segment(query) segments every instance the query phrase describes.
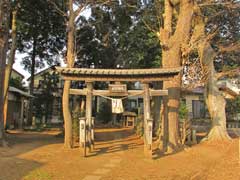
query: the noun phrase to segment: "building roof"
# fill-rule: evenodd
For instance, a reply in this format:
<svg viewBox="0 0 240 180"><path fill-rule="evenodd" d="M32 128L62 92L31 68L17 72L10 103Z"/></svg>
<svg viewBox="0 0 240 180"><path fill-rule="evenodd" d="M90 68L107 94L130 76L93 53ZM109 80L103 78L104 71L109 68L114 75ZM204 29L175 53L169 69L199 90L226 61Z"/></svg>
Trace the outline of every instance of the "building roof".
<svg viewBox="0 0 240 180"><path fill-rule="evenodd" d="M143 69L99 69L77 68L70 68L56 67L57 71L64 77L64 79L74 80L93 81L153 81L168 80L168 79L173 77L178 74L182 69L181 67L177 68L165 68Z"/></svg>
<svg viewBox="0 0 240 180"><path fill-rule="evenodd" d="M53 66L51 66L38 72L34 74L35 77L43 74L49 70L51 70L49 69L55 70L55 65ZM26 80L29 81L31 77L31 76Z"/></svg>
<svg viewBox="0 0 240 180"><path fill-rule="evenodd" d="M228 94L229 96L227 97L231 98L235 98L235 97L240 95L240 89L237 85L233 84L230 82L226 80L227 81L222 80L224 81L219 81L218 84L217 84L220 90L225 92L226 98Z"/></svg>
<svg viewBox="0 0 240 180"><path fill-rule="evenodd" d="M19 89L11 86L9 86L9 90L7 91L19 94L23 96L32 98L35 96L30 95L30 94Z"/></svg>
<svg viewBox="0 0 240 180"><path fill-rule="evenodd" d="M123 112L123 116L131 116L136 117L137 116L135 112L125 111Z"/></svg>
<svg viewBox="0 0 240 180"><path fill-rule="evenodd" d="M23 78L21 79L24 79L24 75L19 72L16 70L12 68L12 72L13 71L17 74Z"/></svg>
<svg viewBox="0 0 240 180"><path fill-rule="evenodd" d="M202 86L198 86L200 87L192 88L181 88L181 91L186 94L203 94L204 92L204 87Z"/></svg>

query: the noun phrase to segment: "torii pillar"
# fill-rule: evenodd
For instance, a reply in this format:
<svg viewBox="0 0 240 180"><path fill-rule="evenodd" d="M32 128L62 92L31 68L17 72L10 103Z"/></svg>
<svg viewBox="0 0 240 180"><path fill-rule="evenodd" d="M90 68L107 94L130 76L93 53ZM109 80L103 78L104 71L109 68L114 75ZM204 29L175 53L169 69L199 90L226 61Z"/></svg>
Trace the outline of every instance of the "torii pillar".
<svg viewBox="0 0 240 180"><path fill-rule="evenodd" d="M144 83L143 85L144 93L144 153L146 157L152 158L152 133L153 119L151 117L150 112L151 114L150 107L150 96L149 85L148 83Z"/></svg>
<svg viewBox="0 0 240 180"><path fill-rule="evenodd" d="M89 150L90 152L93 148L92 130L92 103L93 95L92 90L93 92L93 86L92 82L86 82L87 87L86 102L86 137L87 143L86 141L88 148L89 146Z"/></svg>

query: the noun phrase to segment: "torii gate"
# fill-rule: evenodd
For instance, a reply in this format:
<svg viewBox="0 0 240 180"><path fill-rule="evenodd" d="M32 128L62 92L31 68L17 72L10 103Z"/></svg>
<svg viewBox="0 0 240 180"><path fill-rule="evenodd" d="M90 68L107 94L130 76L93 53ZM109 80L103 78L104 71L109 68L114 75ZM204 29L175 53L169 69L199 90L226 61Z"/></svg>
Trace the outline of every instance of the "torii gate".
<svg viewBox="0 0 240 180"><path fill-rule="evenodd" d="M152 157L152 127L153 121L150 115L150 96L168 96L168 90L155 90L149 88L149 83L153 82L162 81L168 81L174 79L180 72L182 68L166 68L144 69L98 69L76 68L70 68L56 67L57 71L60 73L64 80L79 81L85 81L86 85L86 89L70 89L70 94L75 95L82 95L86 96L86 127L84 131L84 146L83 144L84 152L84 156L86 156L86 142L89 146L90 149L94 142L94 134L92 120L92 96L130 96L142 94L144 101L144 152L147 157ZM109 81L122 82L141 82L143 85L143 90L127 90L123 83L115 86L110 87L109 90L93 90L93 82L111 82Z"/></svg>

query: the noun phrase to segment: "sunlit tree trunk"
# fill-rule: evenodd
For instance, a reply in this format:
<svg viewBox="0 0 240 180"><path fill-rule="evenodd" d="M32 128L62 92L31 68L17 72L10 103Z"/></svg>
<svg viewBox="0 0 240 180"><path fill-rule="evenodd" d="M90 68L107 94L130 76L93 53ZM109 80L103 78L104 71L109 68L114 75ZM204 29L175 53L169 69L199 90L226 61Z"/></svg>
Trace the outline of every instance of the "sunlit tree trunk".
<svg viewBox="0 0 240 180"><path fill-rule="evenodd" d="M200 61L202 68L205 72L206 76L205 89L205 99L212 122L212 126L210 131L207 137L203 140L214 141L227 141L231 139L227 133L226 124L226 112L225 114L226 101L217 84L218 79L217 78L217 73L214 66L214 58L217 56L209 41L205 33L205 23L200 9L198 6L194 8L196 13L194 29L192 39L192 43L197 42L198 56L199 54Z"/></svg>
<svg viewBox="0 0 240 180"><path fill-rule="evenodd" d="M0 147L1 145L6 146L7 144L5 139L4 130L4 115L3 117L4 111L4 85L5 71L6 61L6 57L8 46L9 25L9 15L10 5L8 0L1 0L0 3Z"/></svg>
<svg viewBox="0 0 240 180"><path fill-rule="evenodd" d="M212 61L210 68L209 76L208 81L205 88L205 100L208 107L208 108L212 122L212 127L205 140L212 141L227 141L231 139L228 134L227 132L226 125L226 115L225 111L226 105L226 101L219 89L217 85L217 79L215 76L216 74L214 66Z"/></svg>
<svg viewBox="0 0 240 180"><path fill-rule="evenodd" d="M65 80L63 92L62 104L63 108L64 125L65 129L65 137L64 146L67 148L72 148L73 143L72 134L72 119L70 110L69 105L69 92L71 85L71 81L67 80ZM74 43L75 25L75 21L74 23L75 17L73 9L73 0L69 0L68 5L69 14L67 28L68 33L67 36L67 66L69 67L73 67L74 65L75 56L74 51Z"/></svg>
<svg viewBox="0 0 240 180"><path fill-rule="evenodd" d="M203 66L207 71L207 81L205 87L205 101L207 105L212 122L212 126L210 131L207 137L203 140L214 141L227 141L231 139L228 134L227 132L226 125L226 112L225 114L226 101L222 93L217 85L217 80L218 80L216 76L217 74L213 62L216 54L215 53L210 44L206 39L199 44L198 48L201 59L201 62Z"/></svg>
<svg viewBox="0 0 240 180"><path fill-rule="evenodd" d="M14 63L15 58L16 46L16 38L17 34L16 29L16 16L17 12L15 9L12 13L12 21L11 36L12 42L10 51L8 60L5 71L4 89L4 128L6 125L7 116L8 102L8 96L9 82L11 75L12 67Z"/></svg>
<svg viewBox="0 0 240 180"><path fill-rule="evenodd" d="M181 0L179 5L180 9L177 18L177 24L175 27L175 32L173 29L174 24L173 21L173 12L175 8L173 4L177 5L169 0L165 0L164 25L164 27L160 30L159 37L162 49L162 68L173 67L178 67L182 66L183 48L188 44L190 38L190 34L193 12L193 2L190 0ZM170 152L177 150L180 144L179 138L178 119L178 113L180 97L181 83L181 73L174 80L168 81L163 82L163 89L167 89L169 93L167 107L168 111L167 115L168 121L168 126L167 131L164 136L166 136L169 138L162 138L167 140L167 143L163 143L167 145L167 151Z"/></svg>

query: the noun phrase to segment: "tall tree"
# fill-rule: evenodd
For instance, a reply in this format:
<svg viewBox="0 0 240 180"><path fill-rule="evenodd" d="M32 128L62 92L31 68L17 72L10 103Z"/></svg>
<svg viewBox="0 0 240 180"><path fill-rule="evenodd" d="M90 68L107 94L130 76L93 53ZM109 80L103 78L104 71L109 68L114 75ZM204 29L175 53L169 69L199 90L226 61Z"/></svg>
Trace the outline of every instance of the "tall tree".
<svg viewBox="0 0 240 180"><path fill-rule="evenodd" d="M164 8L163 23L161 28L157 33L161 44L162 50L162 67L178 67L182 66L184 54L183 49L188 45L191 33L191 29L193 13L193 1L186 0L176 1L168 0L164 0ZM163 88L168 90L169 94L168 96L167 109L167 113L163 115L167 116L168 125L165 133L164 134L166 140L165 144L169 152L175 151L179 146L178 114L178 111L180 103L181 77L181 74L171 81L165 81L163 84Z"/></svg>
<svg viewBox="0 0 240 180"><path fill-rule="evenodd" d="M55 73L57 72L52 71L54 72L48 72L43 74L42 76L42 80L38 87L41 91L41 94L37 94L36 97L36 99L34 101L34 111L36 112L36 116L39 118L45 117L45 123L48 123L50 117L51 117L53 110L53 108L54 94L58 91L59 75Z"/></svg>
<svg viewBox="0 0 240 180"><path fill-rule="evenodd" d="M6 142L4 134L4 116L3 118L4 110L4 82L5 74L6 58L8 46L9 26L9 21L10 13L9 15L10 9L10 2L7 0L1 0L0 3L0 145L6 146Z"/></svg>
<svg viewBox="0 0 240 180"><path fill-rule="evenodd" d="M218 80L222 78L228 78L235 75L238 75L240 70L239 67L240 61L238 60L240 43L239 42L239 21L240 23L239 14L239 2L235 1L224 3L220 1L216 1L211 3L204 3L199 6L195 6L194 30L191 42L192 46L189 49L191 55L197 52L198 59L202 68L202 78L200 75L200 79L205 85L205 98L212 122L212 127L206 139L210 141L226 141L230 139L226 127L226 115L225 111L226 105L224 94L218 86ZM196 84L196 82L191 82Z"/></svg>
<svg viewBox="0 0 240 180"><path fill-rule="evenodd" d="M22 63L25 69L27 69L31 74L29 90L32 95L34 90L34 74L37 68L41 68L47 65L57 64L60 54L60 50L62 50L65 44L65 37L64 39L65 31L65 17L59 14L53 5L50 5L44 1L37 1L32 0L26 1L23 0L19 2L21 7L19 10L17 19L18 31L18 50L26 55L23 59ZM30 104L28 125L31 125L33 101L31 101ZM56 3L62 6L63 1L57 1Z"/></svg>
<svg viewBox="0 0 240 180"><path fill-rule="evenodd" d="M8 102L8 91L9 85L12 69L14 63L16 50L17 46L17 34L16 19L18 7L18 2L13 1L12 4L12 15L11 32L11 42L10 51L8 56L7 61L5 72L4 89L4 124L6 125L7 116Z"/></svg>
<svg viewBox="0 0 240 180"><path fill-rule="evenodd" d="M177 67L184 66L189 59L196 60L194 53L190 53L192 47L198 47L198 55L201 60L202 66L200 65L204 70L208 70L206 88L207 103L213 122L213 129L216 129L216 124L221 124L221 133L220 137L228 137L226 133L226 123L225 110L225 106L219 106L219 108L214 108L212 104L225 104L225 101L217 87L217 76L213 61L209 61L215 57L219 62L220 57L226 57L226 55L222 55L220 56L215 53L216 49L221 49L226 52L227 51L237 49L239 45L230 46L230 48L225 48L227 43L231 44L230 41L234 35L229 31L238 29L235 33L235 38L240 37L236 33L237 31L239 35L239 17L233 21L229 21L229 23L219 20L218 21L214 20L208 23L203 20L196 22L196 16L201 18L201 12L206 18L215 19L211 17L218 17L219 13L223 15L221 18L226 19L226 11L217 12L220 8L210 9L206 11L206 7L211 7L216 4L227 8L228 9L235 9L239 8L239 1L234 1L230 2L226 1L216 1L172 0L166 0L162 1L146 1L147 7L152 4L158 11L157 15L158 17L156 23L160 28L157 30L151 27L148 22L145 22L146 26L154 32L159 39L162 50L162 67ZM173 151L179 147L178 126L178 114L180 94L182 73L175 80L163 83L163 88L169 90L168 100L164 99L167 109L163 114L164 126L163 134L164 136L164 143L166 150ZM222 42L222 45L218 46L211 45L207 33L220 25L213 22L222 22L221 29L218 37L223 37L217 41ZM194 37L196 33L193 32L197 30L198 38ZM235 56L236 53L232 53L232 57ZM202 39L199 42L195 39ZM224 36L226 41L222 41ZM218 129L216 134L220 134ZM199 74L195 74L195 76L199 76Z"/></svg>
<svg viewBox="0 0 240 180"><path fill-rule="evenodd" d="M155 67L159 66L161 50L158 40L150 30L144 25L140 11L141 11L141 5L137 5L137 0L131 8L125 0L120 3L116 1L113 3L96 7L91 9L92 13L88 19L82 17L81 22L78 26L76 37L77 54L78 62L77 60L78 65L88 67L94 62L95 67L104 68L115 68L119 65L124 68L140 68Z"/></svg>
<svg viewBox="0 0 240 180"><path fill-rule="evenodd" d="M76 43L75 45L76 24L79 22L80 14L85 10L91 6L97 6L100 4L104 4L110 2L108 1L101 0L97 1L83 1L85 2L80 1L68 0L67 3L67 13L63 13L67 16L67 46L66 61L67 67L71 68L74 67L76 55ZM65 129L65 133L64 146L67 148L72 148L73 143L72 138L72 120L71 113L69 107L69 92L71 85L71 81L69 80L65 80L64 85L62 102L63 110L64 123ZM75 6L76 8L73 7Z"/></svg>

